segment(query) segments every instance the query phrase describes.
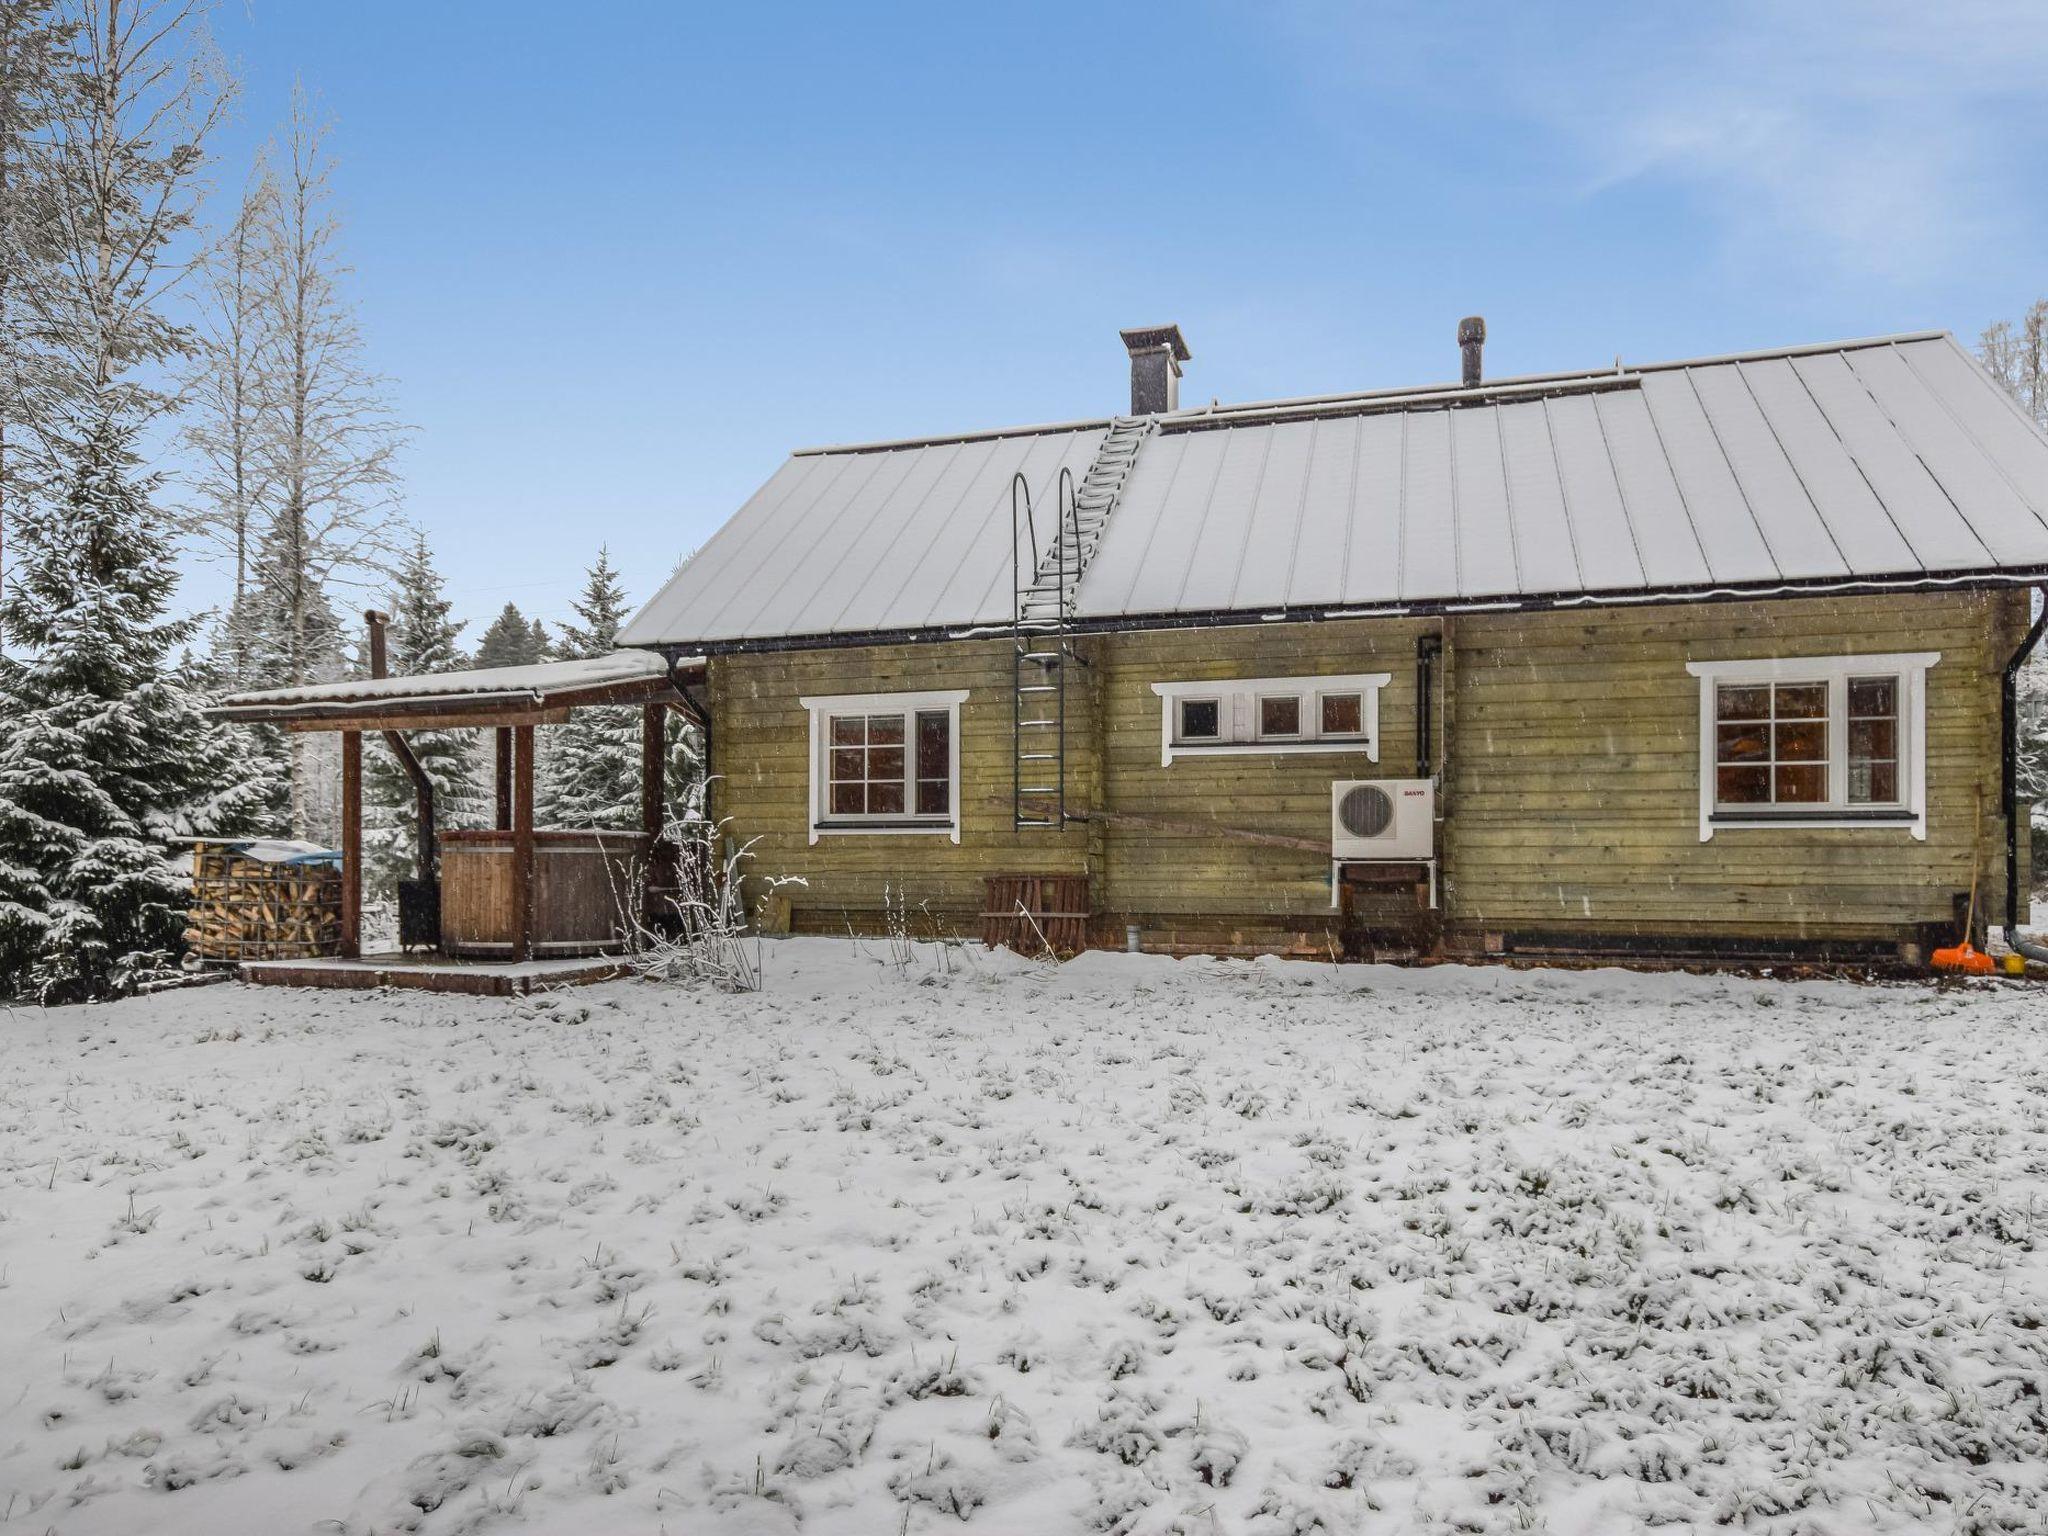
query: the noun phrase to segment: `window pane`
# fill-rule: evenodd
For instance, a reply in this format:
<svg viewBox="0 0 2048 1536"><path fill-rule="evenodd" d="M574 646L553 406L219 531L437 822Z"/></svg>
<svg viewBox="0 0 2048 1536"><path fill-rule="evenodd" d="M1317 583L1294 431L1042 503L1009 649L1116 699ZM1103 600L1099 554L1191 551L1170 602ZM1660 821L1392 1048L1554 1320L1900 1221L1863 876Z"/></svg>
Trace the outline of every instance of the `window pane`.
<svg viewBox="0 0 2048 1536"><path fill-rule="evenodd" d="M917 718L917 760L919 777L945 779L950 777L950 716L944 711L920 712Z"/></svg>
<svg viewBox="0 0 2048 1536"><path fill-rule="evenodd" d="M831 740L834 745L861 745L865 739L865 717L852 716L848 717L832 717L831 722Z"/></svg>
<svg viewBox="0 0 2048 1536"><path fill-rule="evenodd" d="M904 810L904 786L900 779L891 782L871 781L868 786L868 813L872 815L902 815Z"/></svg>
<svg viewBox="0 0 2048 1536"><path fill-rule="evenodd" d="M1717 761L1724 763L1762 761L1768 758L1769 728L1761 722L1718 725L1716 729L1717 743Z"/></svg>
<svg viewBox="0 0 2048 1536"><path fill-rule="evenodd" d="M1890 761L1871 760L1851 763L1849 767L1849 798L1852 803L1878 805L1893 804L1898 801L1897 782L1897 765Z"/></svg>
<svg viewBox="0 0 2048 1536"><path fill-rule="evenodd" d="M1825 760L1827 728L1824 720L1781 722L1775 728L1776 757L1779 761L1818 762Z"/></svg>
<svg viewBox="0 0 2048 1536"><path fill-rule="evenodd" d="M1823 802L1826 798L1826 766L1817 764L1779 765L1775 771L1776 801L1781 804L1811 804Z"/></svg>
<svg viewBox="0 0 2048 1536"><path fill-rule="evenodd" d="M1264 697L1260 701L1260 732L1262 736L1295 736L1300 734L1300 699L1295 696Z"/></svg>
<svg viewBox="0 0 2048 1536"><path fill-rule="evenodd" d="M871 715L866 718L867 739L870 744L901 744L904 739L904 718L900 715Z"/></svg>
<svg viewBox="0 0 2048 1536"><path fill-rule="evenodd" d="M1214 739L1218 736L1219 703L1215 700L1182 700L1180 704L1180 735L1183 740Z"/></svg>
<svg viewBox="0 0 2048 1536"><path fill-rule="evenodd" d="M1895 758L1896 724L1892 719L1851 720L1848 728L1849 754L1852 765L1860 758Z"/></svg>
<svg viewBox="0 0 2048 1536"><path fill-rule="evenodd" d="M904 777L905 755L902 747L870 748L868 754L868 777L871 782L891 781L900 784Z"/></svg>
<svg viewBox="0 0 2048 1536"><path fill-rule="evenodd" d="M835 815L858 815L864 813L864 785L859 782L836 783L832 786L830 799L831 813Z"/></svg>
<svg viewBox="0 0 2048 1536"><path fill-rule="evenodd" d="M833 782L856 781L864 778L865 754L858 749L847 749L842 748L831 751L830 777Z"/></svg>
<svg viewBox="0 0 2048 1536"><path fill-rule="evenodd" d="M1827 685L1823 683L1779 685L1775 688L1775 713L1778 719L1825 719L1827 712Z"/></svg>
<svg viewBox="0 0 2048 1536"><path fill-rule="evenodd" d="M1850 717L1888 717L1896 715L1896 678L1864 678L1850 680L1848 687L1848 706Z"/></svg>
<svg viewBox="0 0 2048 1536"><path fill-rule="evenodd" d="M1716 791L1718 801L1723 804L1740 805L1768 803L1770 796L1770 771L1768 767L1722 767L1717 770Z"/></svg>
<svg viewBox="0 0 2048 1536"><path fill-rule="evenodd" d="M1321 701L1321 733L1326 736L1362 734L1362 696L1358 694L1333 694L1324 696Z"/></svg>
<svg viewBox="0 0 2048 1536"><path fill-rule="evenodd" d="M948 779L919 779L917 786L917 799L916 810L918 815L944 815L950 812L950 784Z"/></svg>
<svg viewBox="0 0 2048 1536"><path fill-rule="evenodd" d="M1720 720L1766 720L1770 713L1770 690L1768 686L1724 686L1717 688L1717 713Z"/></svg>

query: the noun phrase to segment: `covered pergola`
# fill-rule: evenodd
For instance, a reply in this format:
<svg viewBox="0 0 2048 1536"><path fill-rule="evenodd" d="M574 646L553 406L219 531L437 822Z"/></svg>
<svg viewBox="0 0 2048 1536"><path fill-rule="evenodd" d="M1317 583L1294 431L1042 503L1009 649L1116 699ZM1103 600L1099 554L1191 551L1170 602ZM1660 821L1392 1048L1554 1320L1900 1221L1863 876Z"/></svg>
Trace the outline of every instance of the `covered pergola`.
<svg viewBox="0 0 2048 1536"><path fill-rule="evenodd" d="M703 682L703 662L671 662L650 650L619 650L598 658L410 677L383 676L383 614L371 613L371 677L232 695L209 711L218 720L276 725L289 732L337 732L341 749L341 960L362 959L363 855L363 735L377 732L414 782L419 816L416 884L429 890L436 947L440 947L439 856L467 840L502 857L470 894L493 910L469 919L502 925L502 936L478 941L463 953L522 964L551 952L546 913L535 916L536 857L545 840L605 835L535 832L535 727L567 721L573 708L637 706L642 712L641 850L651 851L663 832L667 713L676 710L708 734L708 714L689 689ZM408 731L454 728L489 730L495 734L495 830L435 834L432 784L405 739Z"/></svg>

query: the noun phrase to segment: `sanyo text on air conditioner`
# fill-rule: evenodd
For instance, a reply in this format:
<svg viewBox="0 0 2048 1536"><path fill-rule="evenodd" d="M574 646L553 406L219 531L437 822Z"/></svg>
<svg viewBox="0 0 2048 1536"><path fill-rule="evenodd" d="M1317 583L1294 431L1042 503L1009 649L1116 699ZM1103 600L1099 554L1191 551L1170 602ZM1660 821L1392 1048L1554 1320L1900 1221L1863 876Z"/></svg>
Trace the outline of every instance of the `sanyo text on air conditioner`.
<svg viewBox="0 0 2048 1536"><path fill-rule="evenodd" d="M1429 866L1431 906L1435 906L1435 782L1430 779L1384 779L1380 780L1339 780L1332 784L1331 854L1333 907L1336 903L1339 867L1348 863L1420 863Z"/></svg>

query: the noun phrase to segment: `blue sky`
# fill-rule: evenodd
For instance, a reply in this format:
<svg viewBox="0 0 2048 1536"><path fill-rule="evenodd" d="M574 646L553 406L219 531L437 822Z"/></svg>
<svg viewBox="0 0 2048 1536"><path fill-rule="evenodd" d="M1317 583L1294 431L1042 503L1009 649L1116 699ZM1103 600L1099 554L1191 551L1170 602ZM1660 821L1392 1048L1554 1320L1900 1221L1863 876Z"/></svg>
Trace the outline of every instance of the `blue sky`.
<svg viewBox="0 0 2048 1536"><path fill-rule="evenodd" d="M1108 413L1127 401L1119 326L1177 321L1193 347L1183 398L1243 399L1441 380L1455 374L1457 317L1487 316L1489 373L1538 371L1933 326L1974 334L2048 291L2048 14L2033 0L1821 0L1672 7L1633 4L691 5L618 0L226 0L216 30L246 79L237 125L222 139L224 189L283 114L297 73L335 121L336 180L371 358L419 435L405 460L408 514L429 530L461 613L483 621L508 599L547 618L563 611L598 543L607 541L640 600L798 445ZM212 601L218 575L195 568L188 595Z"/></svg>

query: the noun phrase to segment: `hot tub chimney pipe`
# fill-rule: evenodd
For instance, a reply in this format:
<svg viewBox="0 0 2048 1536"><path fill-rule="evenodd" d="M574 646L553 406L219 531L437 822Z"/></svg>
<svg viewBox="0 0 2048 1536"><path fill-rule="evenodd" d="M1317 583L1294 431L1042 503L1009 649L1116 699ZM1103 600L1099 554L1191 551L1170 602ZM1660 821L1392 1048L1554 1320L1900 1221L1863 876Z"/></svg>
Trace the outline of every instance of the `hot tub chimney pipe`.
<svg viewBox="0 0 2048 1536"><path fill-rule="evenodd" d="M1480 315L1462 318L1458 326L1458 341L1461 351L1463 388L1477 387L1482 382L1482 353L1486 335L1485 320Z"/></svg>
<svg viewBox="0 0 2048 1536"><path fill-rule="evenodd" d="M417 809L416 875L421 882L431 884L436 877L435 856L434 794L432 782L401 732L387 730L381 733L387 747L401 764L415 788ZM388 674L387 628L390 621L388 613L372 609L364 613L368 634L369 669L372 680L385 678Z"/></svg>

